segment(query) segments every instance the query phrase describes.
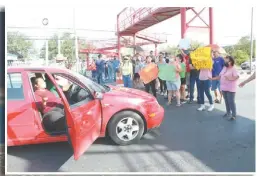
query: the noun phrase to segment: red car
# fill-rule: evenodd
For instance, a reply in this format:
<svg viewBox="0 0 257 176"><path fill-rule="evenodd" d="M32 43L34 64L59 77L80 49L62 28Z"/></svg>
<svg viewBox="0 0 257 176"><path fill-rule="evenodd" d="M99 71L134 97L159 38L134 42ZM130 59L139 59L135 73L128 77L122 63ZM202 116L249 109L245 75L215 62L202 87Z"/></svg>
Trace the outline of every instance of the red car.
<svg viewBox="0 0 257 176"><path fill-rule="evenodd" d="M109 136L116 144L123 145L128 145L136 142L149 130L160 126L164 117L164 109L158 103L155 97L149 94L139 90L110 86L102 86L92 81L88 78L77 73L66 69L43 67L8 67L7 84L7 97L8 101L7 112L8 116L7 127L7 132L8 136L7 140L8 146L13 146L44 143L64 141L69 141L73 148L74 152L74 159L77 160L98 137L102 137ZM48 90L52 91L56 91L56 97L60 98L64 106L65 118L66 124L63 131L52 132L47 130L43 123L42 112L39 111L35 98L33 81L36 77L40 77L44 79ZM72 96L67 97L59 83L57 84L57 77L62 78L64 83L69 81L70 87L67 93ZM78 94L78 90L84 93L77 99L69 100L70 97L76 97Z"/></svg>

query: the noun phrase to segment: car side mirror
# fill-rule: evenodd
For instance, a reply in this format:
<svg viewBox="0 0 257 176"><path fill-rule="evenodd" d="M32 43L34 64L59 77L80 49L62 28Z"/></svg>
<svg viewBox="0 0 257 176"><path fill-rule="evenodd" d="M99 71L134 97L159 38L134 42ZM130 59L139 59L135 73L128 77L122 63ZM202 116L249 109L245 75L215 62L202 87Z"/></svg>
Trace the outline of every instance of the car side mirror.
<svg viewBox="0 0 257 176"><path fill-rule="evenodd" d="M95 99L102 100L104 95L102 92L95 92L94 95Z"/></svg>

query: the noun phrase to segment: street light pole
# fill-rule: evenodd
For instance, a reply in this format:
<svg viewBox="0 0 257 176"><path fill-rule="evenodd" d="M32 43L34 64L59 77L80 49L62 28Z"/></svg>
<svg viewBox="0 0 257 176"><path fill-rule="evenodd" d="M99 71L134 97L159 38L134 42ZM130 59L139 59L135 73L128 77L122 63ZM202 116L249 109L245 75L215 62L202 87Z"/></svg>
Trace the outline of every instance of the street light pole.
<svg viewBox="0 0 257 176"><path fill-rule="evenodd" d="M78 49L78 43L76 31L76 25L75 14L76 16L75 11L75 7L73 10L73 23L74 33L75 41L74 39L75 43L75 51L76 65L76 71L79 72L79 64Z"/></svg>
<svg viewBox="0 0 257 176"><path fill-rule="evenodd" d="M58 55L62 54L61 53L61 44L60 37L60 33L58 31Z"/></svg>
<svg viewBox="0 0 257 176"><path fill-rule="evenodd" d="M250 57L250 75L252 71L252 66L253 52L253 8L252 6L251 15L251 39L250 46L251 44Z"/></svg>
<svg viewBox="0 0 257 176"><path fill-rule="evenodd" d="M45 17L42 21L42 23L45 27L45 46L46 44L45 48L46 52L45 50L45 58L46 62L45 63L47 67L48 65L48 39L46 33L46 27L48 24L48 19L46 18Z"/></svg>

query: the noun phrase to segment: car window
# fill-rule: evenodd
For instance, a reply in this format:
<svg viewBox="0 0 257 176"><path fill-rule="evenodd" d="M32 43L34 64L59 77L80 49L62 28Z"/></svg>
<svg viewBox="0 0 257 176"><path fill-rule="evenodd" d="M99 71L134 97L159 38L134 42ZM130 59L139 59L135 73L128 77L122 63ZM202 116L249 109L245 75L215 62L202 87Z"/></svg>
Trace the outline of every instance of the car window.
<svg viewBox="0 0 257 176"><path fill-rule="evenodd" d="M97 92L102 92L102 93L110 91L110 88L109 87L105 85L105 86L100 85L88 78L78 73L73 71L68 71L72 74L70 75L73 75L78 79L86 86L89 88L92 93Z"/></svg>
<svg viewBox="0 0 257 176"><path fill-rule="evenodd" d="M10 100L24 100L23 84L22 77L21 73L8 73L7 76L7 99Z"/></svg>
<svg viewBox="0 0 257 176"><path fill-rule="evenodd" d="M54 77L57 84L58 85L61 87L66 98L69 103L70 107L73 108L83 105L89 102L94 100L93 96L90 91L90 90L84 88L77 84L75 80L71 77L69 75L61 74L53 74L53 78Z"/></svg>

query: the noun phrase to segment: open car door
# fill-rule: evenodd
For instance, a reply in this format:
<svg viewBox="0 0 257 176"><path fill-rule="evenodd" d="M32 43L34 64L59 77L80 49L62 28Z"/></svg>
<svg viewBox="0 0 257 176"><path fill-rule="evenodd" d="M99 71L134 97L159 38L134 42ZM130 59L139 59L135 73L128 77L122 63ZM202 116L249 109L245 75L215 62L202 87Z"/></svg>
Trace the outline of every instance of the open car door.
<svg viewBox="0 0 257 176"><path fill-rule="evenodd" d="M55 85L58 93L60 96L64 104L65 114L66 116L67 132L69 143L72 145L74 153L74 160L78 160L81 155L89 148L94 141L98 138L100 134L101 124L101 104L99 100L93 99L89 101L80 102L79 104L74 107L70 106L68 101L67 101L66 97L60 87L56 85L56 82L52 76L53 75L48 75ZM73 79L68 76L67 76L69 80L76 83L83 84ZM65 73L65 77L66 79L66 75Z"/></svg>

